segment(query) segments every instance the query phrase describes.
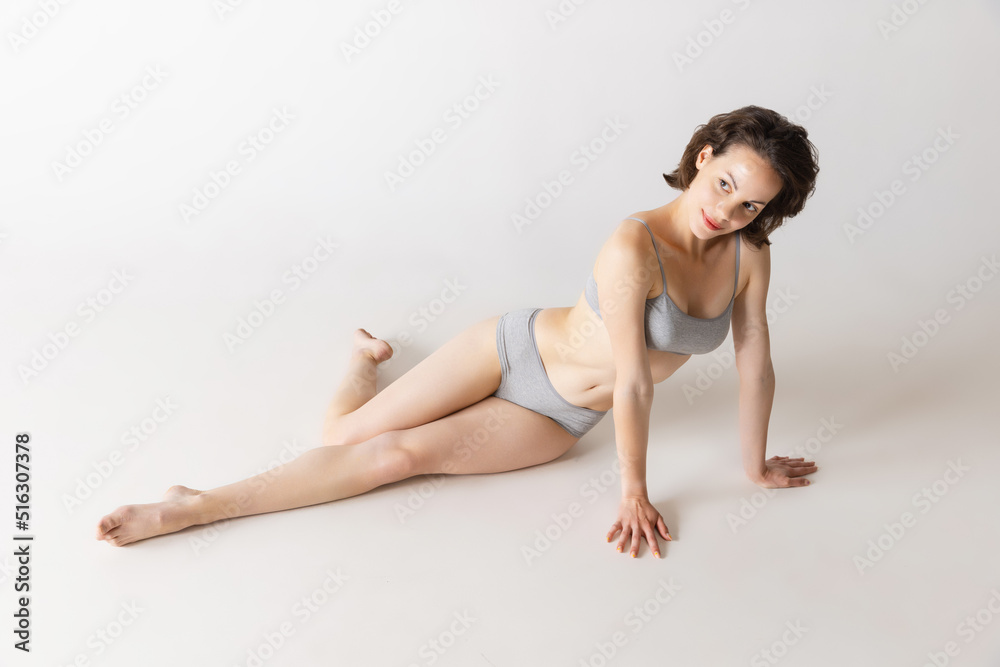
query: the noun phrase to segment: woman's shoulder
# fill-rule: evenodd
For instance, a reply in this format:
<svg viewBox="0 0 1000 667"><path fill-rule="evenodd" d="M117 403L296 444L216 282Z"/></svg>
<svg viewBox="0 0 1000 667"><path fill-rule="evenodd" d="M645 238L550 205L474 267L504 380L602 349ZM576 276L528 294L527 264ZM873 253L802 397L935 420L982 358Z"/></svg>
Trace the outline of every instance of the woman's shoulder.
<svg viewBox="0 0 1000 667"><path fill-rule="evenodd" d="M642 223L635 219L646 220L643 216L643 211L630 216L626 216L620 219L615 227L604 240L594 260L593 270L595 274L599 272L602 261L611 258L611 262L622 269L653 260L656 255L653 246L650 242L650 233Z"/></svg>
<svg viewBox="0 0 1000 667"><path fill-rule="evenodd" d="M740 294L751 281L763 283L765 285L769 284L770 270L770 244L762 244L760 248L756 248L753 244L749 242L741 231L735 234L739 247L739 269L737 294Z"/></svg>

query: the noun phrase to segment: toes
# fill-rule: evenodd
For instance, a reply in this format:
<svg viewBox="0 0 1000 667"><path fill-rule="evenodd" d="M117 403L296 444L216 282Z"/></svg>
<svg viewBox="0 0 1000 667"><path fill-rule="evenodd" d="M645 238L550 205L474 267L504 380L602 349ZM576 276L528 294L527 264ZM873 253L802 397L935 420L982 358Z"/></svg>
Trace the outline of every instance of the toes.
<svg viewBox="0 0 1000 667"><path fill-rule="evenodd" d="M105 536L112 530L120 526L122 522L120 511L116 511L107 515L100 520L98 526L98 532L99 536Z"/></svg>
<svg viewBox="0 0 1000 667"><path fill-rule="evenodd" d="M133 538L122 535L118 535L111 539L111 543L115 546L121 547L131 543L135 540Z"/></svg>
<svg viewBox="0 0 1000 667"><path fill-rule="evenodd" d="M114 528L107 532L99 535L98 539L101 539L109 542L114 538L119 537L122 529L120 526Z"/></svg>

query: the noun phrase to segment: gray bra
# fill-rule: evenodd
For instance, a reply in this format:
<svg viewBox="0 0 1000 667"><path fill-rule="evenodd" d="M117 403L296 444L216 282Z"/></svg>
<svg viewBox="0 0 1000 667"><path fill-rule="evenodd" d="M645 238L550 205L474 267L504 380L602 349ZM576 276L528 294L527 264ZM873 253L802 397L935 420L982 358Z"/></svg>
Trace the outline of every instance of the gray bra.
<svg viewBox="0 0 1000 667"><path fill-rule="evenodd" d="M699 318L691 316L679 309L668 296L665 275L658 251L657 255L663 286L661 294L645 301L645 338L648 349L667 351L683 355L708 353L720 346L729 332L731 313L738 283L741 239L737 235L736 252L736 279L734 283L734 293L725 311L715 318ZM592 271L585 289L585 299L600 318L597 284ZM656 250L655 238L645 220L629 218L640 222L646 227Z"/></svg>

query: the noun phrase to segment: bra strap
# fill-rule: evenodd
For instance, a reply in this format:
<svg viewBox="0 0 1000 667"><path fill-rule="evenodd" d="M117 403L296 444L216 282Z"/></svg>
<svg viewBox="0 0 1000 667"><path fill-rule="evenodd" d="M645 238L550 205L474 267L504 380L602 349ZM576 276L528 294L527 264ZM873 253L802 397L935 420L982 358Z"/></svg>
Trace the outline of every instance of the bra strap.
<svg viewBox="0 0 1000 667"><path fill-rule="evenodd" d="M662 294L666 295L667 292L665 274L662 262L660 259L654 236L651 230L646 222L638 218L633 217L625 218L641 222L647 230L651 239L657 259L661 274L661 277L663 288Z"/></svg>
<svg viewBox="0 0 1000 667"><path fill-rule="evenodd" d="M737 230L736 235L736 275L734 281L734 292L733 299L735 299L736 293L738 286L738 281L740 261L741 247L742 238L741 235L741 230Z"/></svg>

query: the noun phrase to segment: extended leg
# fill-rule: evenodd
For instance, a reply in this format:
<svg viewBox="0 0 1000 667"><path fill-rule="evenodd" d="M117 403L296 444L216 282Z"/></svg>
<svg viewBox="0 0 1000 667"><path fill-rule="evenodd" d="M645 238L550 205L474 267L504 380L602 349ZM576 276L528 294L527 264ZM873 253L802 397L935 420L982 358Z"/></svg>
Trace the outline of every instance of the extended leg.
<svg viewBox="0 0 1000 667"><path fill-rule="evenodd" d="M123 506L99 520L96 536L118 547L153 536L223 519L317 504L357 495L382 485L425 473L473 474L509 471L546 462L563 455L577 440L549 418L499 398L489 397L450 415L415 428L382 433L361 444L320 447L303 453L295 460L247 479L203 492L180 486L171 487L162 503Z"/></svg>
<svg viewBox="0 0 1000 667"><path fill-rule="evenodd" d="M378 486L412 476L416 470L413 458L407 449L397 446L398 436L394 433L380 435L362 444L318 448L306 451L293 461L246 479L203 492L180 486L170 487L163 502L120 507L100 520L97 530L97 538L121 546L153 536L177 531L190 526L204 524L224 519L283 510L317 504L361 494Z"/></svg>

